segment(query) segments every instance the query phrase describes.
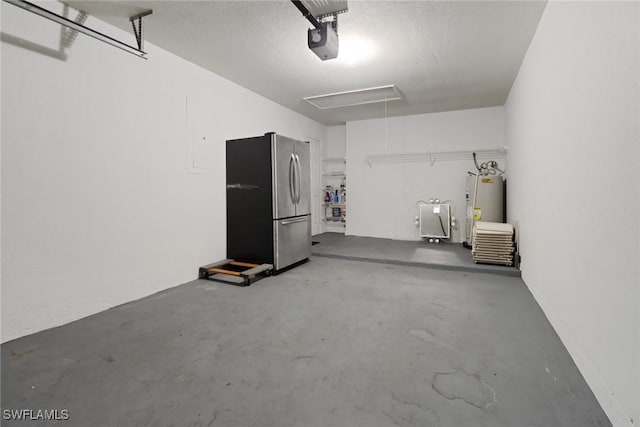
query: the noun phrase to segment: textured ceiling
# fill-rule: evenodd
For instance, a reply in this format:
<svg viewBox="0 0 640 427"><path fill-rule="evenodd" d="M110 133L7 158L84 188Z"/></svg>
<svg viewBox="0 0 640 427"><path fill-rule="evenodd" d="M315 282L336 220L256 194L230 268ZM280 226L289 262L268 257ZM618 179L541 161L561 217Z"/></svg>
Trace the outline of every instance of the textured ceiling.
<svg viewBox="0 0 640 427"><path fill-rule="evenodd" d="M349 11L339 16L340 55L336 60L321 61L306 47L309 24L290 1L95 1L65 1L115 26L131 31L127 17L151 8L154 13L144 19L144 36L146 40L304 115L328 125L363 119L503 105L534 33L546 3L542 1L388 1L349 1ZM385 85L395 84L403 96L402 100L366 105L320 110L303 101L304 97Z"/></svg>

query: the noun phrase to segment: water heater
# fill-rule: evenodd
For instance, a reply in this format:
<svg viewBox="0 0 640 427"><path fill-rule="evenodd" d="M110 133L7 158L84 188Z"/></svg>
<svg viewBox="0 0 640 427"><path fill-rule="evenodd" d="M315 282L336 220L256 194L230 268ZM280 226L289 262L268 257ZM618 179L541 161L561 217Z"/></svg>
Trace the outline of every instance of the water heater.
<svg viewBox="0 0 640 427"><path fill-rule="evenodd" d="M466 181L466 243L471 246L471 241L472 225L474 221L479 221L503 223L506 221L505 212L505 194L506 182L502 175L482 175L468 174ZM475 196L475 207L474 204L474 194Z"/></svg>

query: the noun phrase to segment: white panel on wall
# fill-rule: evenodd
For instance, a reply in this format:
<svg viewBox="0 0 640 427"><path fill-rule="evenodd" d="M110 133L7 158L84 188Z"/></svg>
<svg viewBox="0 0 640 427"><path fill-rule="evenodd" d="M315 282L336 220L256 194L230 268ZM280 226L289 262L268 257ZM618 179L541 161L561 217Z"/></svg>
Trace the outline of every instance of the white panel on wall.
<svg viewBox="0 0 640 427"><path fill-rule="evenodd" d="M517 225L523 278L545 312L614 426L634 426L640 422L640 227L638 219L640 208L640 143L640 4L636 2L552 2L547 6L505 106L509 165L508 214L510 221Z"/></svg>
<svg viewBox="0 0 640 427"><path fill-rule="evenodd" d="M206 108L207 103L192 95L186 97L185 108L185 114L186 128L185 133L187 153L187 170L189 173L202 174L208 174L213 166L215 153L213 148L216 138L213 133L212 129L215 123L215 118L214 113Z"/></svg>
<svg viewBox="0 0 640 427"><path fill-rule="evenodd" d="M197 267L226 257L225 139L260 135L272 130L301 140L304 135L324 140L327 128L148 43L149 60L145 61L90 38L78 36L65 61L3 42L2 50L2 341L56 326L196 278ZM37 16L2 3L2 33L49 46L57 46L60 27ZM89 17L86 25L123 40L131 35ZM193 108L192 122L187 121L187 97ZM46 7L62 9L61 3L45 2Z"/></svg>
<svg viewBox="0 0 640 427"><path fill-rule="evenodd" d="M419 234L414 219L418 212L416 202L436 197L443 201L448 200L458 221L452 240L458 242L464 240L465 195L467 171L475 171L473 159L426 162L402 162L368 165L367 156L390 154L492 149L504 147L504 127L502 106L480 109L348 122L346 126L347 172L349 187L349 219L347 223L347 234L403 240L419 240ZM504 160L497 159L501 166L506 167Z"/></svg>

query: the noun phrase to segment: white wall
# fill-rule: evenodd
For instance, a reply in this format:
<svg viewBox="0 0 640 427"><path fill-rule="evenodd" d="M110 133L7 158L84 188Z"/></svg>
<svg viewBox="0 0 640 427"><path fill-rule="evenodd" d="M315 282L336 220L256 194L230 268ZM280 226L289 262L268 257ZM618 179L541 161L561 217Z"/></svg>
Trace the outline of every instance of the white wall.
<svg viewBox="0 0 640 427"><path fill-rule="evenodd" d="M475 171L473 160L437 161L433 166L427 162L412 162L374 165L370 167L365 161L368 155L434 152L504 148L504 123L503 107L488 108L347 122L347 171L349 188L347 234L403 240L419 240L418 230L414 223L414 218L417 214L416 201L436 198L453 201L458 225L453 234L453 240L458 242L464 240L465 195L467 171ZM504 160L496 159L502 167L506 167Z"/></svg>
<svg viewBox="0 0 640 427"><path fill-rule="evenodd" d="M542 307L615 427L640 424L640 239L638 213L640 209L639 149L640 49L640 4L636 2L549 2L506 104L506 134L510 172L508 192L509 220L518 226L523 278Z"/></svg>
<svg viewBox="0 0 640 427"><path fill-rule="evenodd" d="M253 136L272 130L298 139L306 136L325 141L327 128L148 43L149 61L145 61L80 34L65 61L2 42L2 342L61 324L196 278L198 266L226 257L225 168L224 141L229 138ZM2 2L2 32L57 49L60 26ZM133 44L133 36L90 18L86 24ZM48 3L48 7L59 7L59 3Z"/></svg>
<svg viewBox="0 0 640 427"><path fill-rule="evenodd" d="M346 158L346 125L340 125L338 126L332 126L327 128L327 142L325 145L324 158Z"/></svg>

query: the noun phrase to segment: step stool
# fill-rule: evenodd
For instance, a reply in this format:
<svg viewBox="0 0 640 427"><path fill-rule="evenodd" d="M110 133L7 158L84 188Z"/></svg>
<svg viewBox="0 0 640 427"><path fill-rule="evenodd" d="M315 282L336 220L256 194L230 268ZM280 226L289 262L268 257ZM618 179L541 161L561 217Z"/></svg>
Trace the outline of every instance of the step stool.
<svg viewBox="0 0 640 427"><path fill-rule="evenodd" d="M273 268L273 264L259 264L237 261L230 259L225 259L199 268L199 278L230 284L234 284L242 286L246 286L250 285L252 281L259 277L271 276Z"/></svg>

